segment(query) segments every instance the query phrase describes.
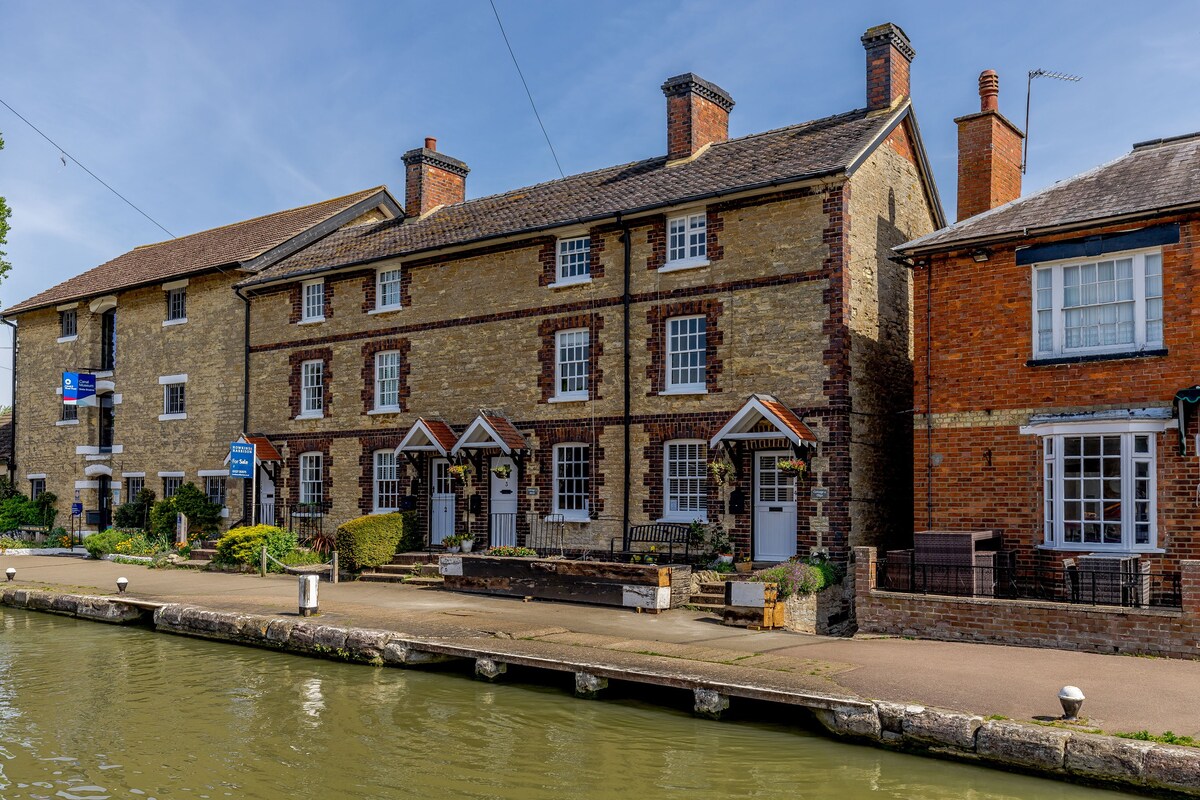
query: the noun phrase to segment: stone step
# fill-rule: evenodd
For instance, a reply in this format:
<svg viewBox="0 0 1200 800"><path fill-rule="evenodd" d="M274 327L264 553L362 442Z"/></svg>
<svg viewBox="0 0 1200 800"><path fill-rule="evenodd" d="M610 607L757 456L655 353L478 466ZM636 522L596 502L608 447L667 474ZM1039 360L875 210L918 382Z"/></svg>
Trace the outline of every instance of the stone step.
<svg viewBox="0 0 1200 800"><path fill-rule="evenodd" d="M399 564L392 563L379 566L374 570L375 572L396 575L413 575L413 567L418 565L404 564Z"/></svg>
<svg viewBox="0 0 1200 800"><path fill-rule="evenodd" d="M399 553L395 554L391 562L392 565L408 565L430 563L436 563L440 551L435 550L432 556L426 551Z"/></svg>
<svg viewBox="0 0 1200 800"><path fill-rule="evenodd" d="M422 576L418 577L410 577L404 580L405 584L430 587L443 585L445 580L440 577L433 577Z"/></svg>
<svg viewBox="0 0 1200 800"><path fill-rule="evenodd" d="M216 550L211 548L193 548L190 552L191 560L207 562L212 560L216 554Z"/></svg>
<svg viewBox="0 0 1200 800"><path fill-rule="evenodd" d="M357 580L367 582L400 583L405 582L405 575L392 573L374 572L363 572Z"/></svg>

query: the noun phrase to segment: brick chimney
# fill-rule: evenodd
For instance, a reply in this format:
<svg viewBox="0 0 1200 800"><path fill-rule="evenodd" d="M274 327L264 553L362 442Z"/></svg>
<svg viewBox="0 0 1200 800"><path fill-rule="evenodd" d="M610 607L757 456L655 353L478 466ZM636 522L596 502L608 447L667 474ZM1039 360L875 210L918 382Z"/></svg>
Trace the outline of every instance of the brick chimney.
<svg viewBox="0 0 1200 800"><path fill-rule="evenodd" d="M426 137L424 147L405 152L402 160L406 167L405 211L408 216L422 216L437 207L465 201L465 180L469 170L465 163L436 151L436 138Z"/></svg>
<svg viewBox="0 0 1200 800"><path fill-rule="evenodd" d="M667 125L668 161L689 157L708 144L727 141L729 114L734 102L730 95L720 87L690 72L669 79L660 87L667 99Z"/></svg>
<svg viewBox="0 0 1200 800"><path fill-rule="evenodd" d="M867 107L870 112L891 108L897 101L910 96L910 68L915 52L905 32L898 26L890 22L869 28L860 39L866 51L867 79Z"/></svg>
<svg viewBox="0 0 1200 800"><path fill-rule="evenodd" d="M959 221L1012 201L1020 196L1022 179L1022 150L1023 132L998 112L999 81L995 70L985 70L979 77L980 112L957 118L958 132L958 178L957 217Z"/></svg>

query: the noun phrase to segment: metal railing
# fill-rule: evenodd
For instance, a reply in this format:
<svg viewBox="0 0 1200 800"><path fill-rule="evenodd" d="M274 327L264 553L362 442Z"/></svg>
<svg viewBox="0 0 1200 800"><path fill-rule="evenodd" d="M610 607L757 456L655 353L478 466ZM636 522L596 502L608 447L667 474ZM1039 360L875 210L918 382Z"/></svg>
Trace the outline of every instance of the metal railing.
<svg viewBox="0 0 1200 800"><path fill-rule="evenodd" d="M276 504L273 502L258 502L257 524L269 525L276 526Z"/></svg>
<svg viewBox="0 0 1200 800"><path fill-rule="evenodd" d="M325 516L329 513L332 504L328 501L291 504L288 508L288 516L287 525L289 531L294 531L301 543L307 543L323 537L323 529Z"/></svg>
<svg viewBox="0 0 1200 800"><path fill-rule="evenodd" d="M1084 605L1106 605L1137 608L1182 608L1180 572L1151 571L1147 562L1136 570L1112 571L1073 566L1018 566L1011 562L982 566L921 563L913 559L885 559L876 562L875 587L881 590L918 594L1040 601Z"/></svg>

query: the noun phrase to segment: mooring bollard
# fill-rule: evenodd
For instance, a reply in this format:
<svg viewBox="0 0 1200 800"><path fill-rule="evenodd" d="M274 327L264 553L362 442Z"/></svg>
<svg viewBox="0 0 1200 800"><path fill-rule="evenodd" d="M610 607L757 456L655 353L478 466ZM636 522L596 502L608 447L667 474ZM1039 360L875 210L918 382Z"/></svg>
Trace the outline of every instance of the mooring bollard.
<svg viewBox="0 0 1200 800"><path fill-rule="evenodd" d="M8 582L12 582L14 580L16 572L16 568L10 567L6 569L5 573Z"/></svg>
<svg viewBox="0 0 1200 800"><path fill-rule="evenodd" d="M124 594L126 591L129 582L128 579L122 576L117 579L116 584L119 593Z"/></svg>
<svg viewBox="0 0 1200 800"><path fill-rule="evenodd" d="M261 547L260 556L260 577L265 577L267 570L267 549L265 545Z"/></svg>
<svg viewBox="0 0 1200 800"><path fill-rule="evenodd" d="M314 574L299 575L299 614L304 617L311 616L318 613L319 609L318 600L318 586L319 576Z"/></svg>
<svg viewBox="0 0 1200 800"><path fill-rule="evenodd" d="M1062 718L1065 721L1074 721L1078 719L1078 715L1085 698L1081 690L1077 687L1070 685L1063 687L1060 691L1058 697L1064 712Z"/></svg>

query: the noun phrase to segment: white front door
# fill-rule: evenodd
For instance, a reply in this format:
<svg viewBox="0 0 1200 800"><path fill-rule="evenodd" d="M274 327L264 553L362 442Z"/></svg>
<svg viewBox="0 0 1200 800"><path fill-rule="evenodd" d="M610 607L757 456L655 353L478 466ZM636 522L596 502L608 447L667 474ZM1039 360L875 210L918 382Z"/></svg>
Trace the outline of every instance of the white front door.
<svg viewBox="0 0 1200 800"><path fill-rule="evenodd" d="M430 543L435 545L441 543L443 539L455 533L455 496L449 471L450 463L446 458L436 458L431 463L430 487L431 491L430 508Z"/></svg>
<svg viewBox="0 0 1200 800"><path fill-rule="evenodd" d="M783 562L797 553L797 512L794 477L780 471L777 466L778 461L790 458L790 454L785 451L755 452L754 543L754 561Z"/></svg>
<svg viewBox="0 0 1200 800"><path fill-rule="evenodd" d="M489 494L491 546L517 546L516 525L518 494L517 490L518 476L512 458L502 457L491 457L491 469L504 466L508 468L509 473L507 477L502 478L494 472L490 472Z"/></svg>

